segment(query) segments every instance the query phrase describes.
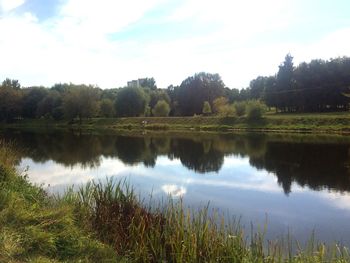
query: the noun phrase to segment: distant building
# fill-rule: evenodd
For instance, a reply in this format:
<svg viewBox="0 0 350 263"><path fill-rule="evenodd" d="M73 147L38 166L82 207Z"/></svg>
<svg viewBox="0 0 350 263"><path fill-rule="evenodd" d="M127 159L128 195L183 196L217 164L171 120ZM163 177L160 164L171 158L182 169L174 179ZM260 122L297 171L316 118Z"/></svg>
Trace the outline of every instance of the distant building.
<svg viewBox="0 0 350 263"><path fill-rule="evenodd" d="M142 83L147 79L143 78L140 78L140 79L128 81L127 83L127 87L134 87L138 88L142 86Z"/></svg>

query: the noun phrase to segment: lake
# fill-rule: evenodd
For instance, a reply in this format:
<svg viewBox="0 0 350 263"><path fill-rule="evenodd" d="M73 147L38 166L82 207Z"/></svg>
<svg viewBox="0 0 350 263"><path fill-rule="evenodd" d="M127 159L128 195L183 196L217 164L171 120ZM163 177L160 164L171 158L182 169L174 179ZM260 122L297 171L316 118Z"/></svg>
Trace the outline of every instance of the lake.
<svg viewBox="0 0 350 263"><path fill-rule="evenodd" d="M191 133L126 133L122 134L81 132L75 131L35 131L1 130L0 138L15 141L19 148L21 159L17 167L23 173L27 173L30 181L43 186L50 193L62 193L69 185L79 186L91 180L104 180L108 177L125 178L142 198L165 199L170 193L174 199L183 198L185 205L195 208L207 205L224 213L226 217L235 216L250 230L250 224L263 226L267 221L267 237L273 239L289 233L300 241L309 239L313 230L316 234L316 238L328 242L336 240L350 246L350 137L334 135L268 134L241 133L233 134Z"/></svg>

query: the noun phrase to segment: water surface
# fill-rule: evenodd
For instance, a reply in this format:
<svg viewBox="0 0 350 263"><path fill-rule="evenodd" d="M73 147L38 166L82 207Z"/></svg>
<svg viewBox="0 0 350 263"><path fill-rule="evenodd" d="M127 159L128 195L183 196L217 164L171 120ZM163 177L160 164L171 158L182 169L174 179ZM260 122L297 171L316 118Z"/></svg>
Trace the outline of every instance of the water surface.
<svg viewBox="0 0 350 263"><path fill-rule="evenodd" d="M23 171L29 166L28 174L31 181L41 185L50 192L63 192L68 186L84 184L90 180L104 180L108 177L126 178L143 197L163 198L170 194L175 198L182 196L186 204L192 207L204 206L210 201L210 206L228 214L240 217L243 224L249 228L251 222L256 225L268 223L267 237L271 239L289 233L302 241L308 239L314 229L318 238L325 241L337 240L350 246L350 138L339 136L289 135L285 134L153 134L96 134L62 131L23 131L7 130L0 133L0 137L15 141L21 147L19 169Z"/></svg>

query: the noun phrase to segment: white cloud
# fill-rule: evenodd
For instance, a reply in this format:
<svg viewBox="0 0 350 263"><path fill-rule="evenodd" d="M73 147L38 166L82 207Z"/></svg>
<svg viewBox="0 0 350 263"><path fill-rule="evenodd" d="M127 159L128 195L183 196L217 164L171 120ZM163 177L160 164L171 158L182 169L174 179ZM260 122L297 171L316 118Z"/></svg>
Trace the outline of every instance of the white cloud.
<svg viewBox="0 0 350 263"><path fill-rule="evenodd" d="M245 87L255 76L274 74L287 52L291 52L295 59L296 63L314 58L327 58L343 55L350 55L350 28L346 28L324 35L305 44L297 40L259 41L259 37L263 37L267 34L276 34L288 29L297 19L294 12L296 7L290 0L244 1L233 1L219 0L215 2L207 0L186 0L167 17L163 15L150 26L156 27L162 23L184 23L188 26L186 30L194 33L166 38L156 37L140 42L137 37L132 39L127 37L111 40L111 34L125 30L131 25L141 21L147 12L169 0L152 0L148 1L134 0L124 2L109 0L98 1L94 0L67 0L58 10L58 15L41 22L31 13L6 15L0 19L0 56L2 60L0 66L1 78L9 77L19 79L22 85L44 85L49 86L57 82L67 82L97 84L103 88L110 88L125 85L128 80L140 77L155 77L158 86L164 88L171 84L177 85L188 76L200 71L219 72L227 86L234 88ZM0 0L2 9L11 10L23 4L24 0Z"/></svg>
<svg viewBox="0 0 350 263"><path fill-rule="evenodd" d="M4 12L8 12L24 4L25 2L25 0L0 0L0 6L2 11Z"/></svg>

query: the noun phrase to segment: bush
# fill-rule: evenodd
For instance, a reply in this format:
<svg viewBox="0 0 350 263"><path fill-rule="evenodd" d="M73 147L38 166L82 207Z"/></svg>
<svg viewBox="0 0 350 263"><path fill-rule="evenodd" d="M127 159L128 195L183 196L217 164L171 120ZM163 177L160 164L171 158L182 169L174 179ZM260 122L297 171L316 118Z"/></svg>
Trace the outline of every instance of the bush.
<svg viewBox="0 0 350 263"><path fill-rule="evenodd" d="M155 106L153 110L153 115L157 117L167 117L170 111L170 108L168 103L164 100L159 100Z"/></svg>
<svg viewBox="0 0 350 263"><path fill-rule="evenodd" d="M234 110L235 108L236 115L240 117L245 115L246 111L246 102L242 102L244 101L240 102L236 102L233 104Z"/></svg>
<svg viewBox="0 0 350 263"><path fill-rule="evenodd" d="M266 110L266 105L260 101L257 100L247 101L247 116L248 120L258 120L262 118L262 116Z"/></svg>
<svg viewBox="0 0 350 263"><path fill-rule="evenodd" d="M205 101L203 105L202 113L205 115L210 115L212 113L211 108L211 107L208 101Z"/></svg>

